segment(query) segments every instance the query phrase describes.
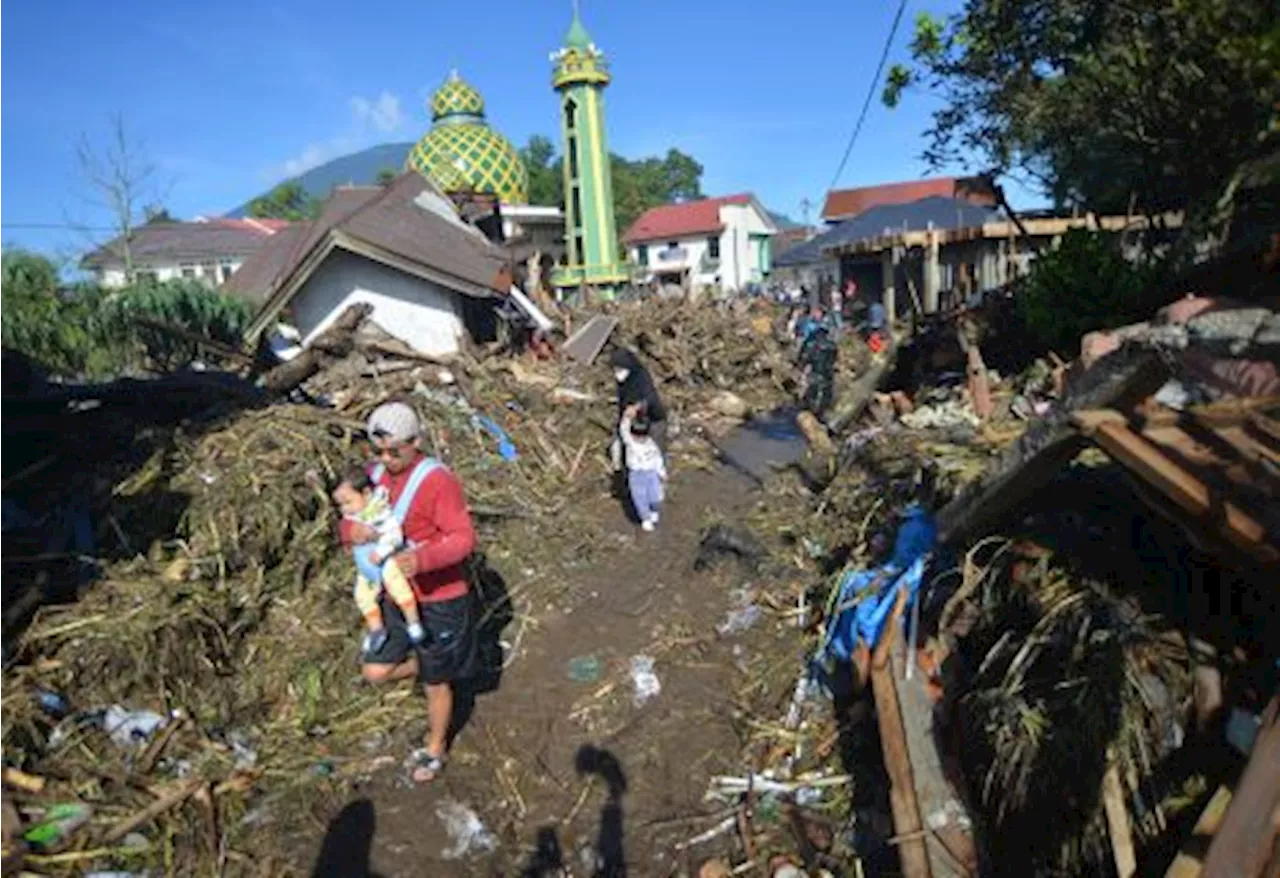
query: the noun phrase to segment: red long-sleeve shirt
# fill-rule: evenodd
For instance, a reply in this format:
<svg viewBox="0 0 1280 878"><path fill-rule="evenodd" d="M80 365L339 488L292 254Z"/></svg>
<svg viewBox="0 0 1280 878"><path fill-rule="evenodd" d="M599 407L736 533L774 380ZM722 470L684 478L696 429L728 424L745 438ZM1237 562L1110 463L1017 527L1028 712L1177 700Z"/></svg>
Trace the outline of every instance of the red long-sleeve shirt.
<svg viewBox="0 0 1280 878"><path fill-rule="evenodd" d="M476 543L476 536L461 483L453 473L440 465L423 480L407 513L403 528L406 541L413 546L417 559L417 572L410 582L419 600L428 603L452 600L468 593L468 583L461 563L472 553ZM390 502L395 505L420 458L416 458L399 474L384 473L379 483L388 489ZM344 518L338 531L345 547L351 544L351 523Z"/></svg>

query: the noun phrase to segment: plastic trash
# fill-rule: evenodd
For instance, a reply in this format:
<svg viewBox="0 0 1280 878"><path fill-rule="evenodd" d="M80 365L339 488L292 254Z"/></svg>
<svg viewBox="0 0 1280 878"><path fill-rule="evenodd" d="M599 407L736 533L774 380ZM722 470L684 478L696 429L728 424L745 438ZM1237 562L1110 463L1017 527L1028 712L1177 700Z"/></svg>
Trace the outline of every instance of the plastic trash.
<svg viewBox="0 0 1280 878"><path fill-rule="evenodd" d="M444 824L451 843L441 854L445 859L456 860L473 854L492 851L496 848L497 840L474 811L456 800L444 800L436 806L436 814Z"/></svg>
<svg viewBox="0 0 1280 878"><path fill-rule="evenodd" d="M512 462L518 459L518 452L514 444L504 430L492 420L482 415L472 414L472 424L478 429L483 429L498 441L498 453L505 461Z"/></svg>
<svg viewBox="0 0 1280 878"><path fill-rule="evenodd" d="M91 819L93 812L91 806L81 803L60 803L49 808L41 821L27 830L23 836L24 840L33 845L42 848L52 847L67 839L72 834Z"/></svg>
<svg viewBox="0 0 1280 878"><path fill-rule="evenodd" d="M575 682L582 683L597 682L601 675L601 661L593 654L572 657L568 665L568 677Z"/></svg>
<svg viewBox="0 0 1280 878"><path fill-rule="evenodd" d="M128 710L118 705L113 705L104 712L102 719L102 728L119 747L128 749L142 746L148 738L167 722L167 718L160 714L145 710Z"/></svg>
<svg viewBox="0 0 1280 878"><path fill-rule="evenodd" d="M632 703L639 707L661 692L661 685L660 681L654 670L654 658L644 655L632 656L630 663L630 671L635 692Z"/></svg>
<svg viewBox="0 0 1280 878"><path fill-rule="evenodd" d="M70 703L64 696L54 691L42 689L36 691L36 700L41 710L53 718L59 720L67 716L71 711Z"/></svg>
<svg viewBox="0 0 1280 878"><path fill-rule="evenodd" d="M238 771L252 769L258 762L258 752L249 745L247 737L243 732L235 731L228 735L226 740L232 749L235 756L234 768Z"/></svg>
<svg viewBox="0 0 1280 878"><path fill-rule="evenodd" d="M717 627L717 632L723 636L731 636L747 630L754 626L759 620L762 614L761 607L752 603L741 607L730 609L725 618Z"/></svg>

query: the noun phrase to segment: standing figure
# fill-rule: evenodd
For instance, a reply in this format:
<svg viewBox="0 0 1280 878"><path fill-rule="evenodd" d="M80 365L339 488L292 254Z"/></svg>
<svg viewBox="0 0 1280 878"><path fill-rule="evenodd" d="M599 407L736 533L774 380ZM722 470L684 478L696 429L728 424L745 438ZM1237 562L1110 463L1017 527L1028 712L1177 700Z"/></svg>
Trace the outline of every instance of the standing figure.
<svg viewBox="0 0 1280 878"><path fill-rule="evenodd" d="M805 371L807 379L802 401L804 408L821 417L834 400L834 375L837 356L837 347L825 322L818 321L804 340L799 355L799 359Z"/></svg>
<svg viewBox="0 0 1280 878"><path fill-rule="evenodd" d="M664 497L664 484L668 476L662 451L650 434L650 423L640 404L632 404L626 408L620 423L620 435L627 462L627 478L630 498L643 530L650 532L655 529Z"/></svg>

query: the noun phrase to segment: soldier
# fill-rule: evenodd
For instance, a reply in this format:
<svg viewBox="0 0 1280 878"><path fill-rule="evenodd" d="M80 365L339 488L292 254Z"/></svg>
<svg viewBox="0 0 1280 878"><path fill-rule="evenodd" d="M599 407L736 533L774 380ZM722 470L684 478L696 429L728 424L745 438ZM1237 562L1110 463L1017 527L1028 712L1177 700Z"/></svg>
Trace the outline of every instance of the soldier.
<svg viewBox="0 0 1280 878"><path fill-rule="evenodd" d="M827 322L823 320L811 329L804 341L799 354L799 360L806 373L807 381L802 400L802 406L820 418L833 401L834 374L837 357L837 347Z"/></svg>

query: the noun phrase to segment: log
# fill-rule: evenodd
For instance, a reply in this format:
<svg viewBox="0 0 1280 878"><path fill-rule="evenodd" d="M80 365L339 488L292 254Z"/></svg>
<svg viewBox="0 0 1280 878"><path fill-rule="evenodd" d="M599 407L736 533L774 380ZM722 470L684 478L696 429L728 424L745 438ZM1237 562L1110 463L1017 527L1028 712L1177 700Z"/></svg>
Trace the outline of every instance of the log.
<svg viewBox="0 0 1280 878"><path fill-rule="evenodd" d="M263 388L270 394L283 395L293 390L315 374L328 362L345 357L356 347L355 331L373 313L373 306L368 304L356 304L347 307L331 325L311 342L304 351L292 360L282 363L268 371L262 378Z"/></svg>
<svg viewBox="0 0 1280 878"><path fill-rule="evenodd" d="M1266 708L1250 758L1205 859L1203 874L1207 876L1262 876L1273 860L1280 824L1276 818L1280 811L1280 696L1274 696Z"/></svg>
<svg viewBox="0 0 1280 878"><path fill-rule="evenodd" d="M802 411L795 416L797 425L804 435L811 448L817 453L829 457L835 454L835 447L825 429L812 412Z"/></svg>
<svg viewBox="0 0 1280 878"><path fill-rule="evenodd" d="M892 374L898 354L898 345L891 341L881 362L873 362L870 368L857 378L842 397L837 400L828 422L833 434L839 434L854 423L864 410L882 384Z"/></svg>
<svg viewBox="0 0 1280 878"><path fill-rule="evenodd" d="M890 780L890 800L895 835L904 838L898 847L904 878L932 878L902 716L891 665L885 659L897 634L898 624L904 602L900 596L887 622L880 642L876 647L870 674L885 766Z"/></svg>

